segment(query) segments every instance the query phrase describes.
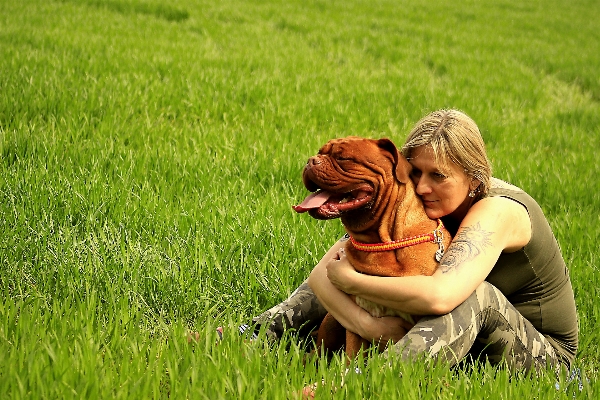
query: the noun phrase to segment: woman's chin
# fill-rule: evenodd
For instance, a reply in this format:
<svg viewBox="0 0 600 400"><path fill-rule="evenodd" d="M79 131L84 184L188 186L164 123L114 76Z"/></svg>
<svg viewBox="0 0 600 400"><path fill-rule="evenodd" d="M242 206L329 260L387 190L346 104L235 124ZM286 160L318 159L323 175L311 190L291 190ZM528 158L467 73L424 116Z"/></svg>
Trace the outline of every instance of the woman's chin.
<svg viewBox="0 0 600 400"><path fill-rule="evenodd" d="M441 213L439 210L425 207L425 211L427 216L431 219L434 220L442 217Z"/></svg>

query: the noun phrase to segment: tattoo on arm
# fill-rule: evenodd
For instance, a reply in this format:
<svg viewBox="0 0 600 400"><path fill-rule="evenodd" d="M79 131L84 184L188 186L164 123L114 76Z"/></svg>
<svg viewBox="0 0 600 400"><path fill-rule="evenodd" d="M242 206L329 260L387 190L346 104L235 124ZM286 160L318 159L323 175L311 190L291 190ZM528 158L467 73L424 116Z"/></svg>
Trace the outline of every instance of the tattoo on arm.
<svg viewBox="0 0 600 400"><path fill-rule="evenodd" d="M443 273L446 273L458 269L462 263L471 260L484 251L486 247L491 246L492 243L490 237L494 233L483 230L479 222L472 226L465 227L458 232L441 261L440 267Z"/></svg>

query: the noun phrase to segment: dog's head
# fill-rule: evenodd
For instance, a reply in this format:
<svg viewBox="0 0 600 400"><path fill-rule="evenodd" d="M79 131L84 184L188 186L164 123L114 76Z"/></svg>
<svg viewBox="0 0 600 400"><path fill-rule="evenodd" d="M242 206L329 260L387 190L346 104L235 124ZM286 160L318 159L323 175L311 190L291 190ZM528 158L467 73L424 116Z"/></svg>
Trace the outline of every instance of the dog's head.
<svg viewBox="0 0 600 400"><path fill-rule="evenodd" d="M317 154L309 159L303 171L303 181L306 188L313 193L297 206L292 207L298 212L308 212L313 217L319 219L331 219L340 217L347 228L366 228L369 223L387 204L394 189L409 182L410 165L389 139L376 140L353 137L331 140L322 147Z"/></svg>

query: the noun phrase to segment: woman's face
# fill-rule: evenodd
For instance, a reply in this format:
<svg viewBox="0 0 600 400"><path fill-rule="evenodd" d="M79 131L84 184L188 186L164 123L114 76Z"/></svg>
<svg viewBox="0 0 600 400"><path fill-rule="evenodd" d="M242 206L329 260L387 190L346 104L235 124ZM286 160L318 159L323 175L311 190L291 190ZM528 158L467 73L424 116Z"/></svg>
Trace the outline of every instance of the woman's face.
<svg viewBox="0 0 600 400"><path fill-rule="evenodd" d="M472 203L473 199L468 196L469 191L476 187L461 167L451 162L449 164L449 169L443 171L438 168L432 148L428 146L421 146L412 150L410 162L413 168L411 178L416 187L416 191L423 203L428 217L434 219L449 216L459 221L463 219Z"/></svg>

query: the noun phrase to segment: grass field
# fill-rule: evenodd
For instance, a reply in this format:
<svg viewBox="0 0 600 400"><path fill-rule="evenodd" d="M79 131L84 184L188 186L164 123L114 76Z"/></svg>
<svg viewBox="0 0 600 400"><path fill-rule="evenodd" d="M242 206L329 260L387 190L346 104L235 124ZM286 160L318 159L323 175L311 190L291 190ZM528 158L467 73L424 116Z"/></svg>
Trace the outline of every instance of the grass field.
<svg viewBox="0 0 600 400"><path fill-rule="evenodd" d="M306 160L329 138L350 135L391 138L401 144L411 126L428 111L444 107L459 108L473 117L481 127L497 176L524 188L540 203L554 229L570 269L580 318L580 346L576 366L582 370L582 388L562 376L557 390L552 374L530 379L486 366L454 370L421 362L380 371L383 359L370 357L361 375L348 374L345 386L334 394L321 390L321 397L435 399L595 398L600 388L599 316L600 168L596 153L600 145L600 4L595 0L556 0L521 2L509 0L428 1L384 0L309 1L93 0L0 0L0 349L0 393L7 398L285 398L305 384L322 379L339 385L344 367L338 358L328 367L302 366L302 348L293 337L276 344L245 342L231 334L215 347L215 326L234 327L285 298L304 279L326 249L342 234L340 222L318 222L290 210L306 194L299 176ZM184 336L189 329L200 331L202 340L189 346Z"/></svg>

